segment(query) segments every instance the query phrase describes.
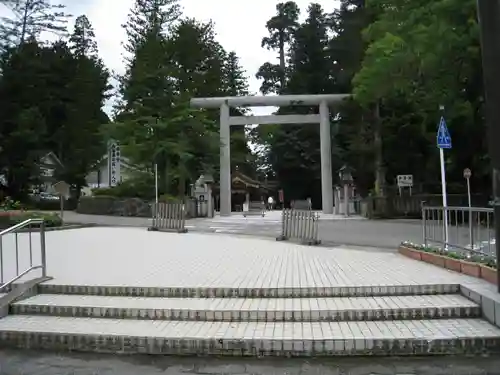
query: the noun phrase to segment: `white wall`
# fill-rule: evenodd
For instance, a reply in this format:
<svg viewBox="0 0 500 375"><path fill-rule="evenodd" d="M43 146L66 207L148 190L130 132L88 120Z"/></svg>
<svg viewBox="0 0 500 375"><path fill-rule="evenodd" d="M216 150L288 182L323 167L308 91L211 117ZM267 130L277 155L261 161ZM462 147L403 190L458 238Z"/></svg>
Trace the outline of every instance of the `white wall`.
<svg viewBox="0 0 500 375"><path fill-rule="evenodd" d="M105 187L109 186L109 165L106 159L101 164L98 170L92 172L87 175L86 180L87 184L91 187L97 187L98 182L100 187ZM130 169L122 163L120 167L120 173L121 181L124 181L131 177L133 173ZM98 174L100 171L100 178L98 178Z"/></svg>

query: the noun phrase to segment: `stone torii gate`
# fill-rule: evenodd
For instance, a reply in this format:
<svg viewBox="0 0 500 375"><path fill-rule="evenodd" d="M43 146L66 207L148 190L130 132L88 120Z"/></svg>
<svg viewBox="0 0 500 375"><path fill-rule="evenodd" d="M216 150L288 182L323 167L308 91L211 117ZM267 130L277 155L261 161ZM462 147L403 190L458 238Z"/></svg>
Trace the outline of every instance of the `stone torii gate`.
<svg viewBox="0 0 500 375"><path fill-rule="evenodd" d="M191 106L197 108L220 108L220 139L221 143L220 156L220 216L227 216L231 215L231 176L230 153L230 126L258 124L303 124L320 123L320 131L321 172L322 186L322 210L324 214L333 214L333 189L331 159L331 141L329 105L341 101L351 95L345 94L326 94L322 95L297 95L263 96L222 97L208 98L191 98ZM278 107L299 105L306 106L319 106L319 114L295 115L243 116L230 116L229 107L262 106L271 106Z"/></svg>

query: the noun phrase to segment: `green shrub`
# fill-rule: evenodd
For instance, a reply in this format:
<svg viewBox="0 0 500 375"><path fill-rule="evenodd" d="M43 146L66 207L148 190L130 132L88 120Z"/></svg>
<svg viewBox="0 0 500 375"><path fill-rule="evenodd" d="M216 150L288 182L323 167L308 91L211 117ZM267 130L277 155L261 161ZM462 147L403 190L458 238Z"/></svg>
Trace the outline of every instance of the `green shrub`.
<svg viewBox="0 0 500 375"><path fill-rule="evenodd" d="M62 225L62 221L58 214L52 213L29 211L2 211L0 214L0 227L5 229L20 223L28 219L35 218L42 218L44 221L46 227L57 227Z"/></svg>
<svg viewBox="0 0 500 375"><path fill-rule="evenodd" d="M158 201L164 203L178 203L182 201L182 199L168 194L164 194L160 196L159 195Z"/></svg>
<svg viewBox="0 0 500 375"><path fill-rule="evenodd" d="M115 203L119 198L112 196L100 195L102 196L88 197L81 197L78 203L76 211L83 214L96 214L105 215L111 213L113 209Z"/></svg>
<svg viewBox="0 0 500 375"><path fill-rule="evenodd" d="M103 196L111 196L116 197L119 192L115 187L110 187L112 188L105 187L107 188L98 188L92 189L92 193L94 197Z"/></svg>
<svg viewBox="0 0 500 375"><path fill-rule="evenodd" d="M138 173L137 175L120 183L114 187L109 187L92 189L93 196L111 196L119 198L139 198L147 200L153 200L155 195L155 185L153 176L147 173Z"/></svg>
<svg viewBox="0 0 500 375"><path fill-rule="evenodd" d="M37 200L33 199L26 202L25 207L31 210L50 211L60 211L61 204L59 200L49 200L45 199ZM76 209L78 201L74 198L64 200L64 210L72 211Z"/></svg>
<svg viewBox="0 0 500 375"><path fill-rule="evenodd" d="M11 197L7 196L0 204L0 209L3 210L7 211L14 210L20 210L22 207L21 203L18 201L14 201Z"/></svg>

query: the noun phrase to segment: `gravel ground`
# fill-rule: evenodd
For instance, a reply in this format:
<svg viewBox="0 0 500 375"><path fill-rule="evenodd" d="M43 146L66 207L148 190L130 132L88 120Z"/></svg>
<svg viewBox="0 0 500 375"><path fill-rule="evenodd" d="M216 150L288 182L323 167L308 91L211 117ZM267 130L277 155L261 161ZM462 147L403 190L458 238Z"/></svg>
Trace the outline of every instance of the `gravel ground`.
<svg viewBox="0 0 500 375"><path fill-rule="evenodd" d="M211 375L221 374L228 375L334 375L349 374L362 375L366 374L405 375L415 374L430 375L452 375L500 374L500 358L459 358L455 357L433 358L350 358L307 360L299 359L228 359L188 358L78 354L57 354L45 352L17 351L0 351L0 375L108 375L112 374L127 375L151 375L155 374L172 375L188 374Z"/></svg>

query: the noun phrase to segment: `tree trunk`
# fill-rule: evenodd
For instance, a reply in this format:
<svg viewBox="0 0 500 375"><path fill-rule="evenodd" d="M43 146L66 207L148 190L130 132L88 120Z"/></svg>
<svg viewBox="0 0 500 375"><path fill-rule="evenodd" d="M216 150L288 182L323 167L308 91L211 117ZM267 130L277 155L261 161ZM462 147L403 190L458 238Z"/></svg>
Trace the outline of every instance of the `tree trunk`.
<svg viewBox="0 0 500 375"><path fill-rule="evenodd" d="M286 67L285 62L285 43L284 39L285 39L284 31L280 32L279 48L279 52L280 74L280 91L283 92L285 85L285 76L286 78L285 71Z"/></svg>
<svg viewBox="0 0 500 375"><path fill-rule="evenodd" d="M169 194L170 185L169 172L169 164L167 160L165 160L164 169L164 174L163 178L164 182L164 192L165 194Z"/></svg>
<svg viewBox="0 0 500 375"><path fill-rule="evenodd" d="M28 20L28 9L30 5L30 1L27 1L25 5L23 17L21 34L20 41L20 45L23 45L25 41L26 37L27 24Z"/></svg>
<svg viewBox="0 0 500 375"><path fill-rule="evenodd" d="M374 141L375 163L375 184L374 188L377 196L385 196L385 171L383 157L383 149L382 130L380 114L380 102L377 102L374 109L373 123L374 125Z"/></svg>

